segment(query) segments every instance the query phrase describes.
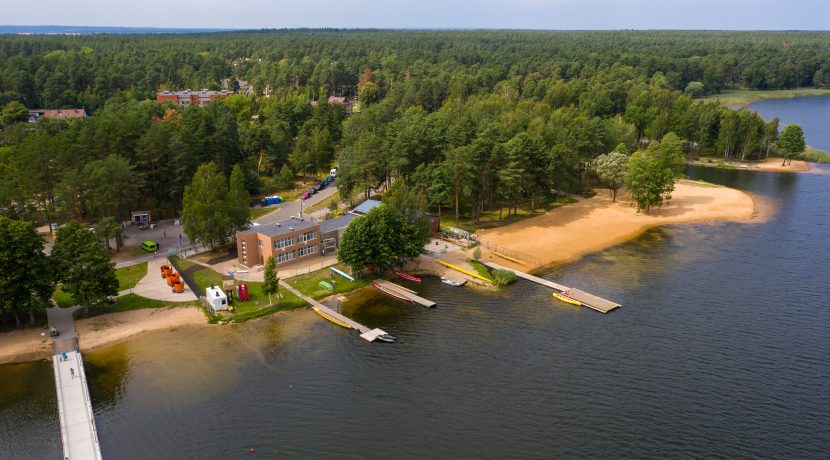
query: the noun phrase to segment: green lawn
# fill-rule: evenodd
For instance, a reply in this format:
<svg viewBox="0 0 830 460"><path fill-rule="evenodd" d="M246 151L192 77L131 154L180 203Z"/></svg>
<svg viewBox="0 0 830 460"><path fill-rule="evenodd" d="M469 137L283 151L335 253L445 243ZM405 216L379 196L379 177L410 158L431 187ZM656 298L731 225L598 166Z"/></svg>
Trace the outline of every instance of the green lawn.
<svg viewBox="0 0 830 460"><path fill-rule="evenodd" d="M60 308L64 308L76 305L69 293L65 292L61 289L61 286L57 286L51 298L56 301Z"/></svg>
<svg viewBox="0 0 830 460"><path fill-rule="evenodd" d="M830 89L808 88L796 88L798 89L776 90L763 91L753 90L726 90L721 93L704 97L698 100L706 102L720 101L721 104L727 106L745 106L758 101L768 99L782 99L806 96L811 96L830 95Z"/></svg>
<svg viewBox="0 0 830 460"><path fill-rule="evenodd" d="M335 192L333 195L315 204L304 209L304 212L309 213L319 210L324 209L328 209L329 204L333 202L338 204L340 201L340 196L339 192Z"/></svg>
<svg viewBox="0 0 830 460"><path fill-rule="evenodd" d="M116 274L119 284L119 291L132 288L147 274L148 262L144 262L139 264L127 267L116 269Z"/></svg>
<svg viewBox="0 0 830 460"><path fill-rule="evenodd" d="M290 285L306 295L318 300L337 293L345 293L350 292L368 285L371 281L370 277L358 278L353 282L346 279L338 275L333 276L335 282L333 291L322 288L319 284L322 281L331 282L329 275L331 269L326 268L306 274L290 278L287 281ZM348 273L344 267L336 266L339 269Z"/></svg>
<svg viewBox="0 0 830 460"><path fill-rule="evenodd" d="M262 291L262 282L238 281L236 282L248 284L249 301L242 301L235 299L233 303L234 311L234 322L240 322L272 313L277 311L293 309L304 306L305 302L289 292L282 291L283 299L273 295L270 303L268 297ZM222 275L207 267L202 267L193 274L196 283L203 289L212 286L222 286ZM180 259L178 262L182 270L198 264ZM189 262L186 266L185 262Z"/></svg>

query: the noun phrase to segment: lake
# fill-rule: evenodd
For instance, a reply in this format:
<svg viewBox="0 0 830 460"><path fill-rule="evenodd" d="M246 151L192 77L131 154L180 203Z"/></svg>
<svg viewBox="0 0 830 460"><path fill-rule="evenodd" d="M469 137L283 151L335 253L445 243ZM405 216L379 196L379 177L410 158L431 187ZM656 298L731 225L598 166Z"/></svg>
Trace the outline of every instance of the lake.
<svg viewBox="0 0 830 460"><path fill-rule="evenodd" d="M689 176L750 191L775 208L772 217L760 223L725 223L670 226L649 231L640 238L543 273L546 278L585 289L624 305L608 315L552 301L550 290L522 280L496 294L448 286L429 278L417 290L440 305L431 310L397 302L367 290L349 299L343 311L367 325L382 327L399 337L398 344L369 344L304 309L239 325L146 334L115 346L84 353L104 458L133 459L162 458L291 457L358 458L388 456L405 458L446 457L522 458L557 457L622 458L710 457L823 458L830 443L830 329L830 285L826 282L830 258L830 167L818 166L809 174L760 173L689 167ZM0 365L0 458L60 458L59 432L49 363ZM818 148L824 142L808 129L808 140Z"/></svg>
<svg viewBox="0 0 830 460"><path fill-rule="evenodd" d="M801 125L805 132L805 139L808 145L821 150L830 151L830 96L813 96L788 99L769 99L750 104L748 108L757 111L760 116L768 120L777 117L781 120L780 129L789 124L795 123Z"/></svg>

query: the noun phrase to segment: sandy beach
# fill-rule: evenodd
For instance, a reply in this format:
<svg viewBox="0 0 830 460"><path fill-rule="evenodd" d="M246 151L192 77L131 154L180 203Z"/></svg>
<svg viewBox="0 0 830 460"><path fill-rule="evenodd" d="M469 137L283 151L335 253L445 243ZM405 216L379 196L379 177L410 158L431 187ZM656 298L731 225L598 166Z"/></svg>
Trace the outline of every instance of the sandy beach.
<svg viewBox="0 0 830 460"><path fill-rule="evenodd" d="M728 161L721 164L737 169L743 169L755 171L772 172L809 172L811 169L809 163L799 160L792 160L791 164L782 167L782 158L770 158L762 162L752 162ZM704 161L691 161L690 164L707 167L720 167L721 163L708 163Z"/></svg>
<svg viewBox="0 0 830 460"><path fill-rule="evenodd" d="M660 209L653 209L650 214L637 213L625 194L620 194L616 203L612 202L608 192L603 190L598 195L504 227L478 232L479 238L536 257L545 265L576 260L586 254L604 249L634 238L649 228L662 225L690 222L723 221L750 221L755 213L755 205L751 196L739 190L689 181L682 181L677 184L670 204ZM534 267L518 265L498 256L491 256L498 263L527 271ZM490 258L491 254L483 249L483 258Z"/></svg>
<svg viewBox="0 0 830 460"><path fill-rule="evenodd" d="M174 329L181 326L208 325L204 315L197 307L177 307L173 308L145 309L101 315L76 321L76 329L82 351L111 344L145 332ZM0 364L30 361L49 358L51 351L51 344L45 329L29 329L0 333Z"/></svg>

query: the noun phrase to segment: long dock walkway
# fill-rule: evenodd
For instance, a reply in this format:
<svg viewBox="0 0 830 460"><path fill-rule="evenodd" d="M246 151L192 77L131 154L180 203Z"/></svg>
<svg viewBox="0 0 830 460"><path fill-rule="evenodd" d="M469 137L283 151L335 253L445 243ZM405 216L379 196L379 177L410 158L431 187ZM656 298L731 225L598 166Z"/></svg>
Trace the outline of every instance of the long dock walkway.
<svg viewBox="0 0 830 460"><path fill-rule="evenodd" d="M374 281L380 288L387 289L400 296L406 298L412 302L419 304L428 308L432 308L436 306L436 303L422 297L418 296L416 292L382 279L377 279Z"/></svg>
<svg viewBox="0 0 830 460"><path fill-rule="evenodd" d="M60 335L53 340L53 354L52 358L58 403L62 447L65 459L87 459L100 460L102 457L87 384L82 355L79 350L72 317L75 307L64 309L51 309L47 310L50 326L58 328Z"/></svg>
<svg viewBox="0 0 830 460"><path fill-rule="evenodd" d="M519 277L551 288L560 292L570 291L569 297L579 300L585 306L605 314L621 306L621 305L575 288L570 288L566 286L513 269L488 261L480 261L487 267L493 269L500 269L513 271Z"/></svg>
<svg viewBox="0 0 830 460"><path fill-rule="evenodd" d="M283 280L279 280L279 284L286 289L311 305L314 310L321 316L330 321L343 327L357 330L362 338L370 342L375 341L378 336L388 334L380 329L372 329L349 318L335 311L321 303L303 294L299 291Z"/></svg>

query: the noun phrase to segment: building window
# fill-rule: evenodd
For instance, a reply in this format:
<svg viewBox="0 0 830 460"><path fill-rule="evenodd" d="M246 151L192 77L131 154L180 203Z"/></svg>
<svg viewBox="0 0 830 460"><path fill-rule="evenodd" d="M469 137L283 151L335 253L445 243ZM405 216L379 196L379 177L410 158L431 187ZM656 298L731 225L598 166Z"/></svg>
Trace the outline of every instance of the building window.
<svg viewBox="0 0 830 460"><path fill-rule="evenodd" d="M280 249L291 246L294 244L294 239L293 237L289 237L284 239L278 240L274 242L274 248L279 249Z"/></svg>
<svg viewBox="0 0 830 460"><path fill-rule="evenodd" d="M261 247L259 248L263 247L263 242L262 240L258 240L258 247Z"/></svg>
<svg viewBox="0 0 830 460"><path fill-rule="evenodd" d="M316 235L314 231L310 231L312 232L307 232L300 235L299 237L299 241L301 242L305 242L310 241L314 239Z"/></svg>
<svg viewBox="0 0 830 460"><path fill-rule="evenodd" d="M277 255L276 261L277 263L281 263L289 261L295 258L295 251L287 251L285 252Z"/></svg>
<svg viewBox="0 0 830 460"><path fill-rule="evenodd" d="M316 245L310 245L312 246L301 247L298 251L298 256L300 257L311 254L316 253L317 249Z"/></svg>

